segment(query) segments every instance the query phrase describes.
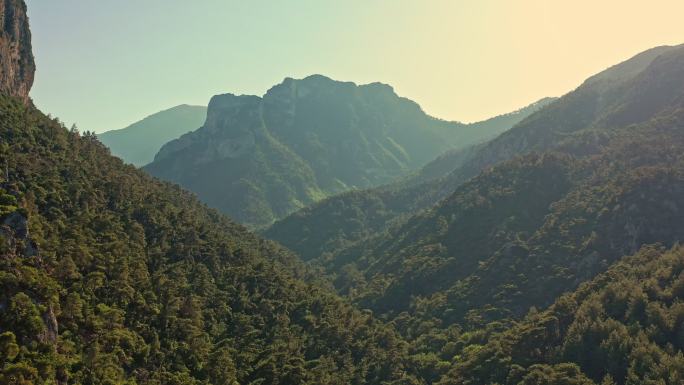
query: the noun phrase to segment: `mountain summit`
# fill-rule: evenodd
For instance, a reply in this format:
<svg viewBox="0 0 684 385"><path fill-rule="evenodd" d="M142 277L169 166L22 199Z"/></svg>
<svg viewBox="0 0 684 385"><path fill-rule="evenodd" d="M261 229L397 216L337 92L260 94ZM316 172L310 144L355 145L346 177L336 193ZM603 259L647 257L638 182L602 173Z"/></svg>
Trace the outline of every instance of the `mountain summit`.
<svg viewBox="0 0 684 385"><path fill-rule="evenodd" d="M426 115L415 102L397 95L390 86L378 82L365 85L336 81L321 75L313 75L302 79L286 78L283 82L271 88L263 97L227 94L214 96L209 105L206 122L202 128L164 145L146 170L153 175L179 184L198 194L200 199L243 223L254 226L266 225L298 209L330 195L354 189L379 186L419 168L447 149L458 148L482 141L510 127L509 119L493 120L487 124L474 126L440 120Z"/></svg>

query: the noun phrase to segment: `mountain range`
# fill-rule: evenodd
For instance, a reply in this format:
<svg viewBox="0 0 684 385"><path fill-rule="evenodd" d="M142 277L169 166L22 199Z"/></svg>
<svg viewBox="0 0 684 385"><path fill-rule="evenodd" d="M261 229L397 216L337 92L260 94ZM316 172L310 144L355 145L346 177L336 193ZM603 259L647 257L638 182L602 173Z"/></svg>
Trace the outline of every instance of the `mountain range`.
<svg viewBox="0 0 684 385"><path fill-rule="evenodd" d="M618 261L652 243L674 248L683 237L684 149L684 46L654 48L592 77L575 90L533 114L493 140L465 151L449 153L434 161L453 171L438 178L425 178L333 197L277 222L264 234L291 248L330 275L340 293L394 324L405 324L404 337L419 340L432 328L442 330L452 325L483 331L568 297L558 297L607 270L625 268ZM610 353L612 358L597 358L615 336L569 318L575 308L564 309L566 322L556 315L528 316L531 322L492 334L474 350L465 349L457 365L441 379L443 384L524 383L525 371L535 370L535 376L560 377L548 383L563 383L560 378L576 377L576 383L598 383L607 378L620 384L640 382L653 369L638 368L633 361L639 330L654 321L619 312L612 300L584 290L579 296L597 298L619 324L631 347ZM646 337L654 354L660 355L673 334L661 334L658 341ZM634 285L635 276L658 274L654 271L626 272L621 285ZM584 315L611 327L609 316L587 309ZM662 333L677 333L677 326L655 327ZM581 333L560 340L557 333ZM555 343L535 342L541 334ZM575 344L577 351L569 354L567 344ZM669 259L682 253L678 250L666 254ZM550 349L552 345L563 346L560 353ZM664 251L642 252L654 257ZM527 354L530 344L539 348ZM560 364L572 361L580 366Z"/></svg>
<svg viewBox="0 0 684 385"><path fill-rule="evenodd" d="M684 214L684 46L654 48L592 77L574 91L544 106L491 140L456 149L382 187L343 193L292 214L264 232L292 249L263 238L210 207L179 186L158 179L112 155L94 134L70 130L38 110L28 97L34 73L26 5L20 0L2 1L5 46L25 57L20 60L1 60L0 89L0 384L76 384L215 385L219 384L536 385L678 385L684 381ZM220 96L211 101L204 127L167 144L168 157L191 148L201 162L221 154L238 158L259 148L262 157L287 153L283 139L265 129L275 124L295 130L283 108L267 113L265 98ZM208 138L223 138L207 148Z"/></svg>
<svg viewBox="0 0 684 385"><path fill-rule="evenodd" d="M382 323L333 294L289 252L273 242L265 241L199 202L194 196L174 185L160 181L113 156L94 134L82 134L39 112L19 91L0 96L0 218L0 384L269 384L382 383L416 377L401 362L409 363L406 346L393 328ZM28 28L24 2L6 1L5 15ZM12 40L11 46L20 45L19 51L31 52L30 40Z"/></svg>
<svg viewBox="0 0 684 385"><path fill-rule="evenodd" d="M454 324L481 328L492 322L522 317L531 308L542 308L552 303L558 296L602 272L625 255L637 252L642 246L655 243L672 246L681 240L684 181L684 46L652 49L590 78L576 90L535 113L495 139L454 158L454 170L446 176L420 184L398 184L389 188L351 193L332 198L278 222L265 234L298 252L330 274L340 292L384 318L396 321L408 315L443 326ZM442 198L434 207L409 209L431 193Z"/></svg>
<svg viewBox="0 0 684 385"><path fill-rule="evenodd" d="M263 227L299 209L332 195L350 190L377 186L388 183L419 168L444 151L467 147L495 136L550 101L546 99L513 113L470 125L444 121L426 115L416 103L398 96L390 86L378 83L359 86L350 82L339 82L320 75L315 75L299 80L289 78L269 90L263 97L227 94L215 96L210 102L205 124L200 128L164 145L145 170L156 177L176 183L196 193L201 200L245 225Z"/></svg>
<svg viewBox="0 0 684 385"><path fill-rule="evenodd" d="M459 186L493 165L522 155L552 150L580 157L594 156L603 150L611 137L630 124L642 123L662 113L676 109L681 97L680 76L676 56L684 47L658 47L640 54L592 77L575 90L536 112L493 140L458 151L449 152L439 157L410 178L381 188L342 194L306 208L276 223L266 231L267 235L296 251L308 260L353 244L367 242L366 237L390 228L397 222L448 197ZM650 94L658 92L661 99L655 105Z"/></svg>
<svg viewBox="0 0 684 385"><path fill-rule="evenodd" d="M117 156L126 162L141 167L153 161L155 155L164 144L200 127L206 118L207 108L203 106L181 105L153 114L125 128L107 131L98 135L98 139L110 149L113 155Z"/></svg>

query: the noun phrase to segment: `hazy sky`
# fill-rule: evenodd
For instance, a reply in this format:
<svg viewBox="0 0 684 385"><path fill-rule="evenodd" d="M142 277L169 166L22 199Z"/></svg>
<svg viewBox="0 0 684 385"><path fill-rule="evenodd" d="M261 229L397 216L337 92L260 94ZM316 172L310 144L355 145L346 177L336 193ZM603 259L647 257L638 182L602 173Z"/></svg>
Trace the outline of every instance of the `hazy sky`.
<svg viewBox="0 0 684 385"><path fill-rule="evenodd" d="M648 48L659 45L684 43L683 0L328 0L58 0L27 0L38 69L31 96L39 107L69 123L76 122L81 130L101 131L123 127L151 113L183 103L205 105L213 94L230 92L260 95L287 76L299 78L315 73L359 83L379 81L393 85L397 92L418 102L429 114L449 120L472 121L510 111L545 96L561 95L576 87L588 76Z"/></svg>

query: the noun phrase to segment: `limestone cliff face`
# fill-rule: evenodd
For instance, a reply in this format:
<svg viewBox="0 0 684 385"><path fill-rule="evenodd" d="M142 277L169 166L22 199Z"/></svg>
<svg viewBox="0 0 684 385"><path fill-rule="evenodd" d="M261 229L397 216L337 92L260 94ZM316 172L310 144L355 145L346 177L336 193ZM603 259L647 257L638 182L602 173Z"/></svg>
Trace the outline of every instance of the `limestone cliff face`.
<svg viewBox="0 0 684 385"><path fill-rule="evenodd" d="M224 94L214 96L209 103L206 121L202 127L164 145L157 154L154 161L145 167L148 172L160 178L178 183L196 193L204 202L229 214L233 218L248 225L261 226L315 201L322 193L317 186L314 174L309 165L290 149L278 141L266 128L263 116L264 103L262 98L255 96Z"/></svg>
<svg viewBox="0 0 684 385"><path fill-rule="evenodd" d="M29 100L29 93L34 80L35 64L32 52L31 35L25 4L23 0L0 0L0 93L20 98L27 104Z"/></svg>
<svg viewBox="0 0 684 385"><path fill-rule="evenodd" d="M192 150L193 156L191 162L197 165L228 158L236 158L248 154L255 144L255 137L263 126L263 122L261 118L261 98L254 96L238 96L230 94L213 96L208 107L205 124L197 131L188 133L164 145L155 157L155 161L161 161L181 151Z"/></svg>

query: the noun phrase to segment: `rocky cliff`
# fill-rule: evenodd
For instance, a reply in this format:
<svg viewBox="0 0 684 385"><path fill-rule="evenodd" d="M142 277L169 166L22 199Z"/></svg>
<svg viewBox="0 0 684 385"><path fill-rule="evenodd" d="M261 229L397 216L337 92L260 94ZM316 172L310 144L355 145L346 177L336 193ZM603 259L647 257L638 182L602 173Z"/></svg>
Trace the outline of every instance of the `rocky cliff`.
<svg viewBox="0 0 684 385"><path fill-rule="evenodd" d="M24 0L0 0L0 93L17 97L28 103L29 99L28 95L34 80L35 66L31 45L31 34Z"/></svg>

